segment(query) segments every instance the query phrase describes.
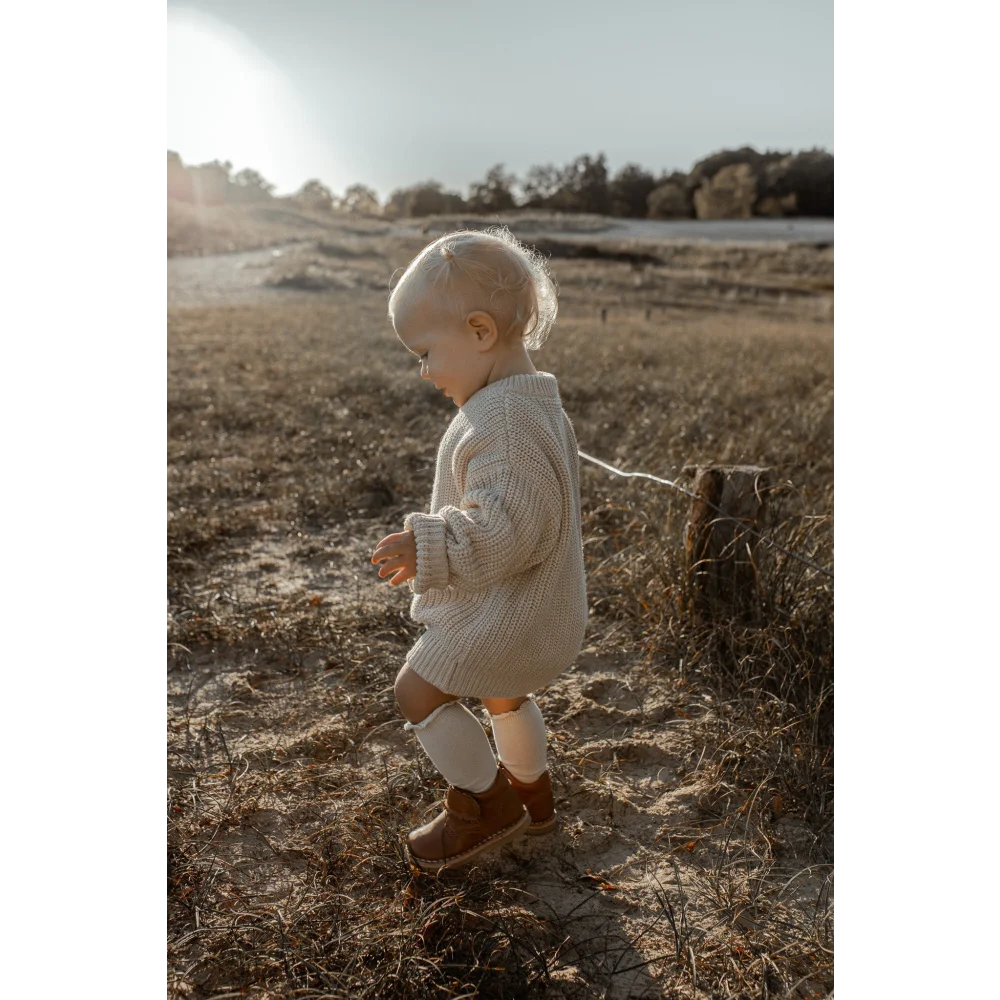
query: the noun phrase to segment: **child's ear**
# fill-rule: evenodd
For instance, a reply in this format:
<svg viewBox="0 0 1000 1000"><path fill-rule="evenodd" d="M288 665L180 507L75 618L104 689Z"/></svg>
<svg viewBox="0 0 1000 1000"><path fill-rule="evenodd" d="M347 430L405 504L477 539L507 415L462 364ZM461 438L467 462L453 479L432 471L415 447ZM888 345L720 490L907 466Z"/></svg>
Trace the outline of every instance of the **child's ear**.
<svg viewBox="0 0 1000 1000"><path fill-rule="evenodd" d="M498 332L495 321L488 313L481 311L475 311L468 314L466 318L466 328L476 335L478 349L482 351L488 350L498 341Z"/></svg>

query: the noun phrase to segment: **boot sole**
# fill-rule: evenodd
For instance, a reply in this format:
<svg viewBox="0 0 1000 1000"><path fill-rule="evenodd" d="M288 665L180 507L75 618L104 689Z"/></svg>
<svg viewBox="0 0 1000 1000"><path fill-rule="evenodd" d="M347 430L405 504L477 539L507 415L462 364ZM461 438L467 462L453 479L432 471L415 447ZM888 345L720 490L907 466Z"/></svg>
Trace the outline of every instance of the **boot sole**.
<svg viewBox="0 0 1000 1000"><path fill-rule="evenodd" d="M412 862L424 871L437 872L447 867L452 868L461 866L485 851L501 845L513 839L526 830L530 823L530 813L525 809L521 817L513 824L499 831L486 840L462 853L446 859L435 860L418 858L407 846L408 854Z"/></svg>
<svg viewBox="0 0 1000 1000"><path fill-rule="evenodd" d="M554 813L548 820L537 822L539 823L531 823L526 831L527 835L535 836L547 834L555 829L558 824L558 814Z"/></svg>

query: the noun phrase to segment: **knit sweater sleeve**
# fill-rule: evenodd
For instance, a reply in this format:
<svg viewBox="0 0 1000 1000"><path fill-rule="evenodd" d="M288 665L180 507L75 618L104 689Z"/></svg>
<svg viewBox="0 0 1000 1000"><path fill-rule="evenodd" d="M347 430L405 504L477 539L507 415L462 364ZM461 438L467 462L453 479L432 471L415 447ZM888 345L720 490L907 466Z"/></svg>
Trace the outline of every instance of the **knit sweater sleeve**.
<svg viewBox="0 0 1000 1000"><path fill-rule="evenodd" d="M539 474L537 464L532 464L529 471L507 458L493 458L485 463L470 463L464 492L459 506L444 506L436 514L412 513L405 518L404 527L414 532L417 550L417 574L411 581L413 593L420 594L431 589L443 589L450 586L462 591L473 591L489 587L503 579L528 570L548 557L558 540L561 517L561 505L555 478Z"/></svg>

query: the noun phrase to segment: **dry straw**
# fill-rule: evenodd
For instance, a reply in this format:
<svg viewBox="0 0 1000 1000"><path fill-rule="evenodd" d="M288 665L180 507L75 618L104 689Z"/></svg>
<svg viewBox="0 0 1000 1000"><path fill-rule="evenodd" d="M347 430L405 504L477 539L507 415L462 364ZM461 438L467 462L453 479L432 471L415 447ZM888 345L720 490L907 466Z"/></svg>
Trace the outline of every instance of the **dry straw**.
<svg viewBox="0 0 1000 1000"><path fill-rule="evenodd" d="M642 477L666 485L693 499L700 500L719 514L723 519L732 520L742 524L745 530L759 538L768 545L801 562L813 569L833 579L834 573L809 559L786 548L758 532L740 519L729 514L707 499L696 494L673 481L640 471L624 471L584 452L578 451L581 457L611 472L624 477Z"/></svg>

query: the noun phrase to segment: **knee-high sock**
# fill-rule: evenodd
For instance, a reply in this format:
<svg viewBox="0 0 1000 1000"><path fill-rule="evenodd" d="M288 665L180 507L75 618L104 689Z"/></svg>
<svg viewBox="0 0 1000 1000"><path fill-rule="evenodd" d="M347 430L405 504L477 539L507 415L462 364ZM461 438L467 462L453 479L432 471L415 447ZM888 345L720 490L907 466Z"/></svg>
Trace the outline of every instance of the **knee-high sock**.
<svg viewBox="0 0 1000 1000"><path fill-rule="evenodd" d="M434 765L451 785L476 793L484 792L490 789L497 777L497 763L488 737L481 723L471 711L458 701L451 701L437 708L419 723L406 722L404 729L414 731L421 745Z"/></svg>
<svg viewBox="0 0 1000 1000"><path fill-rule="evenodd" d="M514 777L521 781L530 782L537 780L546 770L546 728L543 716L534 699L530 697L515 710L491 717L494 741L499 758Z"/></svg>

